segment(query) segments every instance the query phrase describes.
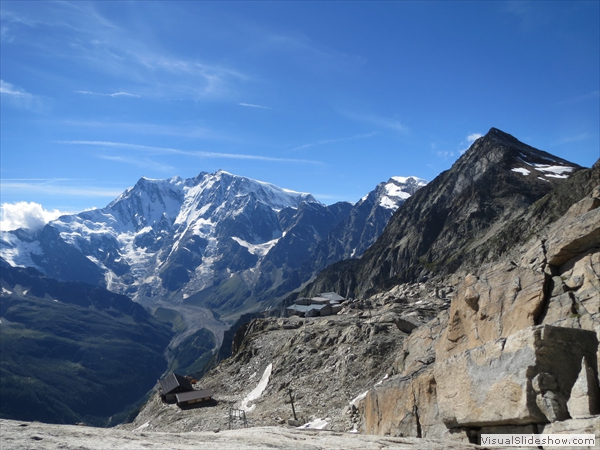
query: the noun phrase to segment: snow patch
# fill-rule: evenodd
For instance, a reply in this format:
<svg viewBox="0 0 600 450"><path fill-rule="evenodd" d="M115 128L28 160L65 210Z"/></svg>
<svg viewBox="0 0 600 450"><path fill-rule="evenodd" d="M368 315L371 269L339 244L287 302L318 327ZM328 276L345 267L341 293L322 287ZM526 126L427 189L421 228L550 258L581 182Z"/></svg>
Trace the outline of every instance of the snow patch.
<svg viewBox="0 0 600 450"><path fill-rule="evenodd" d="M9 295L13 294L13 292L8 290L3 287L2 288L2 293L5 294Z"/></svg>
<svg viewBox="0 0 600 450"><path fill-rule="evenodd" d="M547 177L550 177L564 179L568 178L574 167L564 166L538 165L535 165L535 168L539 171L543 172Z"/></svg>
<svg viewBox="0 0 600 450"><path fill-rule="evenodd" d="M365 392L359 395L351 401L348 404L356 406L356 403L365 398L367 397L368 391L365 391Z"/></svg>
<svg viewBox="0 0 600 450"><path fill-rule="evenodd" d="M33 255L40 255L43 253L39 241L28 242L22 241L15 235L9 232L2 232L2 238L0 243L1 249L1 255L11 266L18 267L33 267L39 269L39 268L33 261L31 257Z"/></svg>
<svg viewBox="0 0 600 450"><path fill-rule="evenodd" d="M543 173L548 177L565 179L568 178L571 173L575 168L571 166L566 166L561 164L559 160L550 158L544 158L544 160L554 164L547 164L533 163L527 160L527 156L521 153L519 159L526 164L532 167L536 170ZM514 171L519 171L516 169L511 169Z"/></svg>
<svg viewBox="0 0 600 450"><path fill-rule="evenodd" d="M263 374L261 379L255 388L242 400L241 404L240 409L245 411L250 412L255 409L256 405L248 406L248 403L252 402L259 398L267 387L272 370L272 363L270 363L265 370Z"/></svg>
<svg viewBox="0 0 600 450"><path fill-rule="evenodd" d="M375 386L380 385L387 379L388 379L388 374L386 374L383 378L383 379L376 383Z"/></svg>
<svg viewBox="0 0 600 450"><path fill-rule="evenodd" d="M298 427L296 428L301 429L314 429L323 430L328 424L327 419L326 419L317 418L312 421Z"/></svg>
<svg viewBox="0 0 600 450"><path fill-rule="evenodd" d="M134 431L140 431L144 429L149 427L150 423L148 422L145 423L138 427L133 430Z"/></svg>
<svg viewBox="0 0 600 450"><path fill-rule="evenodd" d="M279 238L266 242L262 244L252 244L245 241L240 238L236 237L232 237L233 240L243 247L244 247L252 254L260 257L264 256L274 247L279 240Z"/></svg>
<svg viewBox="0 0 600 450"><path fill-rule="evenodd" d="M418 186L423 186L427 185L427 181L423 179L414 176L404 177L398 176L394 176L390 178L400 183L404 184L408 183L411 179L415 181L416 182Z"/></svg>
<svg viewBox="0 0 600 450"><path fill-rule="evenodd" d="M530 173L530 171L524 168L512 168L511 171L519 173L525 176L529 175Z"/></svg>
<svg viewBox="0 0 600 450"><path fill-rule="evenodd" d="M385 185L385 187L387 195L400 198L404 200L408 199L411 195L408 193L403 191L401 186L400 186L390 183Z"/></svg>

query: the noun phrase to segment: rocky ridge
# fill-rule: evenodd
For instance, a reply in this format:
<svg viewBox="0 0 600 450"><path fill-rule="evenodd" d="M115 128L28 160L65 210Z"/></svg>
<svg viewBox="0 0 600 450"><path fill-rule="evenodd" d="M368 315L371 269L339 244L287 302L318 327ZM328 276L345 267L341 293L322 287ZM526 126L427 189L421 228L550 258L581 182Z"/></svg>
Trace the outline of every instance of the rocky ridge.
<svg viewBox="0 0 600 450"><path fill-rule="evenodd" d="M497 242L493 247L490 243L503 225L518 217L534 203L576 174L582 167L525 144L508 134L492 127L486 135L478 139L453 165L405 202L401 210L397 211L380 237L359 260L339 262L322 271L302 295L310 296L320 292L335 291L347 297L366 297L400 283L413 282L432 276L446 275L478 266L487 261L495 260L505 251L504 242ZM513 243L516 236L508 236L507 243ZM488 244L487 251L481 251Z"/></svg>

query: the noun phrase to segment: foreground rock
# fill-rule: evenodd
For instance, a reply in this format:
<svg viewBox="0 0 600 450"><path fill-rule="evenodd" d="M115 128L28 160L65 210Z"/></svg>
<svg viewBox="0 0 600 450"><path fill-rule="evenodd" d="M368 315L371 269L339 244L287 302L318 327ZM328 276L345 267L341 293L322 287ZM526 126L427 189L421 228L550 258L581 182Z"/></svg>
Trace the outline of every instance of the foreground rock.
<svg viewBox="0 0 600 450"><path fill-rule="evenodd" d="M406 339L395 363L398 372L384 384L373 387L358 406L364 421L365 432L373 434L461 439L477 443L482 433L593 433L600 439L599 359L600 306L600 162L590 170L581 172L582 185L588 193L570 205L561 205L562 213L552 222L546 224L540 214L554 212L571 192L559 189L532 207L524 216L539 228L530 240L515 247L502 258L466 273L457 273L444 281L454 293L450 309L413 331ZM507 227L507 231L521 225L520 219Z"/></svg>
<svg viewBox="0 0 600 450"><path fill-rule="evenodd" d="M251 428L217 432L198 432L176 433L150 432L144 429L133 431L78 426L58 425L4 420L0 420L1 435L0 446L3 450L23 449L64 450L97 449L116 449L125 450L145 448L184 450L203 448L214 450L243 450L273 448L291 448L301 450L332 449L382 449L415 450L469 449L477 446L452 442L409 438L397 438L311 430L300 430L293 428L271 427Z"/></svg>

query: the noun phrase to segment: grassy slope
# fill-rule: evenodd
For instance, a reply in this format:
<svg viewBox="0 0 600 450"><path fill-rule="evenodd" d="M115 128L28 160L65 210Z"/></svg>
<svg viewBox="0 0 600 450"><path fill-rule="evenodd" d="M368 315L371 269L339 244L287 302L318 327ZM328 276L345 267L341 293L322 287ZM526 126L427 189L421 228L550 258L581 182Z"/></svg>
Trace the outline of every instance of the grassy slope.
<svg viewBox="0 0 600 450"><path fill-rule="evenodd" d="M126 299L119 299L109 305L92 302L85 306L55 300L46 293L43 298L15 293L6 289L0 299L2 322L0 326L0 387L2 395L0 406L0 417L58 423L84 422L95 425L107 425L111 416L121 413L139 401L153 386L167 366L163 353L172 335L168 328L137 309L130 310ZM62 286L61 299L68 299L68 287ZM77 286L77 301L81 303L81 286Z"/></svg>

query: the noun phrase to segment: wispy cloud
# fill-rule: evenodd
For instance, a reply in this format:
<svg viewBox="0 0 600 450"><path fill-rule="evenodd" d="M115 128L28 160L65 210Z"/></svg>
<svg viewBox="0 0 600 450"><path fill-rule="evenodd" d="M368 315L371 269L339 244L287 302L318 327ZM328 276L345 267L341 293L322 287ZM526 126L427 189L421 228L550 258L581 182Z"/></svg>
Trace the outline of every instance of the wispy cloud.
<svg viewBox="0 0 600 450"><path fill-rule="evenodd" d="M23 98L21 97L31 98L32 95L17 87L10 83L3 81L5 80L0 80L0 94Z"/></svg>
<svg viewBox="0 0 600 450"><path fill-rule="evenodd" d="M273 157L261 155L242 154L204 151L189 151L166 147L158 147L118 142L102 141L70 140L72 141L58 141L58 143L69 145L96 146L107 148L118 148L142 151L154 154L175 154L195 157L215 159L227 159L252 160L268 162L291 163L316 164L321 164L323 162L312 160Z"/></svg>
<svg viewBox="0 0 600 450"><path fill-rule="evenodd" d="M0 80L0 95L13 106L26 109L39 109L39 99L32 94L27 92L23 89L3 80Z"/></svg>
<svg viewBox="0 0 600 450"><path fill-rule="evenodd" d="M74 92L81 94L92 95L110 97L134 97L138 98L142 96L139 95L121 91L113 93L102 93L87 91L83 91L79 90Z"/></svg>
<svg viewBox="0 0 600 450"><path fill-rule="evenodd" d="M460 143L460 147L461 149L459 152L461 155L465 153L475 141L481 137L483 137L483 134L479 133L470 133L465 139L465 140Z"/></svg>
<svg viewBox="0 0 600 450"><path fill-rule="evenodd" d="M434 154L440 159L444 161L452 160L459 156L464 154L476 140L483 136L481 133L471 133L466 136L464 140L459 143L456 150L448 149L438 149L438 145L435 143L431 143L431 148Z"/></svg>
<svg viewBox="0 0 600 450"><path fill-rule="evenodd" d="M103 74L107 80L114 79L136 85L136 93L125 92L103 93L101 89L82 90L77 93L115 97L121 96L172 97L197 100L204 98L226 97L239 88L239 83L249 78L237 68L195 57L181 57L170 51L164 46L152 45L153 32L150 28L133 30L119 26L99 12L93 4L80 2L49 2L41 4L41 8L18 14L9 12L10 20L8 24L10 30L3 33L24 45L35 47L36 51L47 52L77 68ZM46 39L30 39L32 29L36 29L37 37L43 32Z"/></svg>
<svg viewBox="0 0 600 450"><path fill-rule="evenodd" d="M440 150L435 152L436 156L441 159L445 161L445 160L452 159L456 156L455 152L450 150Z"/></svg>
<svg viewBox="0 0 600 450"><path fill-rule="evenodd" d="M520 31L528 33L546 24L551 20L545 8L539 6L544 2L540 2L528 0L511 0L500 3L500 10L505 13L507 13L515 18L518 24Z"/></svg>
<svg viewBox="0 0 600 450"><path fill-rule="evenodd" d="M3 192L32 193L54 195L114 198L122 193L122 189L107 188L95 186L85 186L81 181L60 179L0 179L0 187Z"/></svg>
<svg viewBox="0 0 600 450"><path fill-rule="evenodd" d="M256 108L263 109L272 109L272 108L265 106L258 105L254 104L246 103L238 103L238 105L246 107Z"/></svg>
<svg viewBox="0 0 600 450"><path fill-rule="evenodd" d="M407 126L397 119L393 118L389 118L371 114L358 114L343 112L342 115L354 120L360 121L366 123L382 128L391 130L403 133L407 133L409 130Z"/></svg>
<svg viewBox="0 0 600 450"><path fill-rule="evenodd" d="M562 101L557 104L561 105L584 102L591 100L595 100L597 101L600 97L600 90L595 90L588 93L568 99Z"/></svg>
<svg viewBox="0 0 600 450"><path fill-rule="evenodd" d="M332 144L337 143L350 141L360 139L365 139L373 137L379 134L379 132L372 132L364 134L358 134L350 137L338 138L322 140L316 142L304 144L293 148L292 147L291 151L296 151L316 146Z"/></svg>
<svg viewBox="0 0 600 450"><path fill-rule="evenodd" d="M557 142L554 142L556 143L550 145L550 147L554 147L577 142L583 141L587 139L591 136L589 133L582 133L578 134L564 137Z"/></svg>
<svg viewBox="0 0 600 450"><path fill-rule="evenodd" d="M129 158L121 156L107 155L101 154L96 156L101 159L122 163L133 165L141 168L154 170L169 173L175 172L175 168L171 165L158 163L147 158Z"/></svg>
<svg viewBox="0 0 600 450"><path fill-rule="evenodd" d="M199 138L218 141L237 141L230 134L226 135L217 133L195 122L173 124L163 123L130 122L106 121L97 121L67 120L60 123L81 128L106 128L112 131L119 130L147 136L153 135L176 136L194 138Z"/></svg>

